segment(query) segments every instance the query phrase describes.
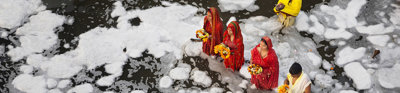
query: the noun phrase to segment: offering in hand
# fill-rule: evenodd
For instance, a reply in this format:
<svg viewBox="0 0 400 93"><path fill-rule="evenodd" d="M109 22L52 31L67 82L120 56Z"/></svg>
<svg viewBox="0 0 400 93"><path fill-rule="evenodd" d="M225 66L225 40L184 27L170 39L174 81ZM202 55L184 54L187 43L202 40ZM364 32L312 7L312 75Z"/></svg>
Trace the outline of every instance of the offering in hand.
<svg viewBox="0 0 400 93"><path fill-rule="evenodd" d="M215 46L214 48L214 52L216 53L220 53L221 57L224 59L225 59L229 58L231 53L229 47L228 48L225 44L221 43L221 44Z"/></svg>
<svg viewBox="0 0 400 93"><path fill-rule="evenodd" d="M287 91L289 88L289 86L285 84L278 87L278 93L287 93Z"/></svg>
<svg viewBox="0 0 400 93"><path fill-rule="evenodd" d="M248 70L249 71L251 75L256 75L261 73L262 71L262 67L258 65L254 64L250 64L252 65L249 65Z"/></svg>
<svg viewBox="0 0 400 93"><path fill-rule="evenodd" d="M202 42L207 42L208 38L209 38L209 34L203 29L200 29L196 31L196 37L202 40L204 41Z"/></svg>

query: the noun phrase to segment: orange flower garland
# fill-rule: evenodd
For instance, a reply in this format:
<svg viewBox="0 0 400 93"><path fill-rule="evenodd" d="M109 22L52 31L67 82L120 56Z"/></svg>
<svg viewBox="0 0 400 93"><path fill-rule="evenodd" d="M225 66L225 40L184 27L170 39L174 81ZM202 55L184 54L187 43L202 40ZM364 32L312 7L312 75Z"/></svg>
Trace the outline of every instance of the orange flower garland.
<svg viewBox="0 0 400 93"><path fill-rule="evenodd" d="M207 42L208 38L209 38L209 34L208 33L203 30L205 29L200 29L196 31L196 33L197 37L203 40L203 42Z"/></svg>
<svg viewBox="0 0 400 93"><path fill-rule="evenodd" d="M256 75L262 72L262 67L258 65L254 64L248 66L248 70L251 75Z"/></svg>
<svg viewBox="0 0 400 93"><path fill-rule="evenodd" d="M287 93L289 91L287 91L289 88L290 87L286 84L279 86L278 89L278 93Z"/></svg>
<svg viewBox="0 0 400 93"><path fill-rule="evenodd" d="M225 59L229 58L231 53L229 47L228 47L222 43L220 44L215 46L214 48L214 52L216 53L220 53L221 57L224 59Z"/></svg>

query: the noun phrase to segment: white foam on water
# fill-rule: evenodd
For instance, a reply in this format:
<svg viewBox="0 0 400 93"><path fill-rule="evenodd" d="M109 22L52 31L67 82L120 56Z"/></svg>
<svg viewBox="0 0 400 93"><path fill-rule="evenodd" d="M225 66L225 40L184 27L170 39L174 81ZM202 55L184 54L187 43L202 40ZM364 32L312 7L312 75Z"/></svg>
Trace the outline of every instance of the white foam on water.
<svg viewBox="0 0 400 93"><path fill-rule="evenodd" d="M51 89L57 86L58 83L55 79L49 78L46 80L47 86L47 88Z"/></svg>
<svg viewBox="0 0 400 93"><path fill-rule="evenodd" d="M352 79L354 83L355 87L356 88L361 90L362 89L367 89L371 88L372 84L371 76L370 73L368 73L366 69L358 62L354 62L350 63L344 66L344 70L346 73L346 75Z"/></svg>
<svg viewBox="0 0 400 93"><path fill-rule="evenodd" d="M193 81L201 84L205 86L206 87L210 86L212 82L211 78L208 76L206 72L197 70L195 70L191 73L191 77L189 78L193 79Z"/></svg>
<svg viewBox="0 0 400 93"><path fill-rule="evenodd" d="M0 31L0 38L2 38L6 39L8 35L8 32L6 31Z"/></svg>
<svg viewBox="0 0 400 93"><path fill-rule="evenodd" d="M122 76L122 66L126 63L122 62L116 62L114 63L113 63L105 65L105 69L107 73L111 74L111 75L103 77L102 77L97 81L96 82L97 85L105 86L109 86L109 85L113 84L115 78L120 76L121 74Z"/></svg>
<svg viewBox="0 0 400 93"><path fill-rule="evenodd" d="M332 66L332 64L324 60L322 63L322 67L326 70L330 70Z"/></svg>
<svg viewBox="0 0 400 93"><path fill-rule="evenodd" d="M400 75L400 74L396 72L400 72L400 64L398 63L393 66L394 67L388 68L382 68L378 70L376 76L378 77L378 81L379 83L382 87L391 89L394 88L399 88L400 86L400 82L397 80Z"/></svg>
<svg viewBox="0 0 400 93"><path fill-rule="evenodd" d="M359 93L353 90L342 90L338 93Z"/></svg>
<svg viewBox="0 0 400 93"><path fill-rule="evenodd" d="M43 5L41 0L1 0L0 7L0 27L5 28L11 29L19 26L23 24L23 23L28 17L29 16L38 12L42 11L47 7Z"/></svg>
<svg viewBox="0 0 400 93"><path fill-rule="evenodd" d="M91 84L86 83L84 84L78 85L73 88L70 89L66 92L69 93L89 93L93 92L93 88Z"/></svg>
<svg viewBox="0 0 400 93"><path fill-rule="evenodd" d="M307 14L303 11L300 11L297 17L296 16L296 21L295 26L297 29L297 30L301 31L305 31L309 30L310 26L308 23L309 22L309 18Z"/></svg>
<svg viewBox="0 0 400 93"><path fill-rule="evenodd" d="M209 92L212 93L222 93L223 91L223 89L218 87L214 87L210 88Z"/></svg>
<svg viewBox="0 0 400 93"><path fill-rule="evenodd" d="M36 53L39 53L46 49L52 48L51 47L55 44L56 44L58 37L55 33L55 28L62 25L65 21L65 17L55 14L50 11L43 11L41 12L40 12L36 15L32 16L29 18L29 22L23 25L22 27L18 28L15 34L20 35L19 40L21 43L21 45L15 48L11 49L7 53L12 59L12 61L17 61L21 59L26 56Z"/></svg>
<svg viewBox="0 0 400 93"><path fill-rule="evenodd" d="M395 6L395 10L392 11L394 12L389 13L390 17L390 21L395 25L400 26L400 10L398 5L393 5L393 4L391 5Z"/></svg>
<svg viewBox="0 0 400 93"><path fill-rule="evenodd" d="M249 82L250 81L244 80L242 80L242 84L241 82L238 86L242 88L247 88L247 86Z"/></svg>
<svg viewBox="0 0 400 93"><path fill-rule="evenodd" d="M392 66L397 63L399 62L397 61L393 61L396 60L400 60L400 48L398 45L397 47L391 48L382 48L379 50L382 52L378 55L380 58L379 63L381 63L381 66Z"/></svg>
<svg viewBox="0 0 400 93"><path fill-rule="evenodd" d="M219 9L220 8L222 12L230 11L231 13L235 13L241 10L246 10L251 12L255 11L259 9L259 6L255 5L256 0L218 0L219 5Z"/></svg>
<svg viewBox="0 0 400 93"><path fill-rule="evenodd" d="M200 54L201 52L202 54L202 43L197 42L193 42L187 41L183 46L184 54L188 55L189 56L199 56Z"/></svg>
<svg viewBox="0 0 400 93"><path fill-rule="evenodd" d="M178 80L185 80L189 78L189 74L191 70L190 66L189 68L187 67L177 67L173 69L169 72L169 76L173 79Z"/></svg>
<svg viewBox="0 0 400 93"><path fill-rule="evenodd" d="M173 80L168 76L164 76L160 79L159 86L161 88L166 88L170 87L173 83Z"/></svg>
<svg viewBox="0 0 400 93"><path fill-rule="evenodd" d="M234 72L230 69L226 69L223 63L216 60L210 57L207 57L208 63L209 61L208 68L209 66L210 70L215 71L219 73L220 73L221 78L218 78L218 79L220 82L228 84L226 87L230 89L232 91L243 91L241 92L245 91L239 86L238 85L242 83L242 80L246 80L242 78L239 73ZM210 93L214 93L215 92L211 92L212 89L213 91L213 88L210 88Z"/></svg>
<svg viewBox="0 0 400 93"><path fill-rule="evenodd" d="M322 58L320 56L310 52L308 53L307 54L308 58L312 61L312 65L313 64L315 68L317 68L321 66Z"/></svg>
<svg viewBox="0 0 400 93"><path fill-rule="evenodd" d="M114 5L114 9L111 13L111 17L115 17L125 15L126 14L126 10L125 9L122 5L122 2L120 1L118 1L113 4Z"/></svg>
<svg viewBox="0 0 400 93"><path fill-rule="evenodd" d="M250 79L251 78L251 74L249 73L247 67L248 69L249 64L245 63L244 63L242 67L241 67L239 71L241 73L239 74L245 77L245 78Z"/></svg>
<svg viewBox="0 0 400 93"><path fill-rule="evenodd" d="M14 80L12 82L15 88L21 91L31 93L45 93L49 90L46 87L46 80L44 76L35 76L28 74L21 74L14 78Z"/></svg>
<svg viewBox="0 0 400 93"><path fill-rule="evenodd" d="M315 85L316 85L320 88L332 88L332 87L335 82L332 78L331 76L323 74L317 74L315 77L315 82L314 80Z"/></svg>
<svg viewBox="0 0 400 93"><path fill-rule="evenodd" d="M71 82L70 80L66 79L67 80L62 80L58 82L57 88L58 88L62 89L67 87Z"/></svg>
<svg viewBox="0 0 400 93"><path fill-rule="evenodd" d="M380 46L382 47L387 45L387 43L390 39L391 38L387 35L377 35L373 36L368 36L367 39L368 41L375 45Z"/></svg>
<svg viewBox="0 0 400 93"><path fill-rule="evenodd" d="M52 89L47 92L49 93L64 93L59 89Z"/></svg>
<svg viewBox="0 0 400 93"><path fill-rule="evenodd" d="M330 39L346 39L346 40L350 39L353 35L353 34L343 29L340 29L336 30L328 28L324 34L325 38Z"/></svg>
<svg viewBox="0 0 400 93"><path fill-rule="evenodd" d="M25 74L29 74L33 72L33 66L27 65L23 65L21 66L20 67L20 71L21 71Z"/></svg>
<svg viewBox="0 0 400 93"><path fill-rule="evenodd" d="M325 31L325 27L320 23L315 15L310 15L310 18L309 16L311 23L312 21L314 25L310 27L308 31L311 33L315 33L317 35L322 36L323 35Z"/></svg>
<svg viewBox="0 0 400 93"><path fill-rule="evenodd" d="M350 62L357 60L361 58L365 55L366 49L367 48L361 47L355 49L349 46L347 46L341 50L337 53L336 54L338 57L336 61L336 63L338 66L342 66Z"/></svg>
<svg viewBox="0 0 400 93"><path fill-rule="evenodd" d="M360 33L372 35L378 35L390 33L394 31L394 27L392 26L385 28L383 23L381 23L379 24L367 26L356 26L357 31Z"/></svg>
<svg viewBox="0 0 400 93"><path fill-rule="evenodd" d="M147 93L141 90L134 90L129 93Z"/></svg>

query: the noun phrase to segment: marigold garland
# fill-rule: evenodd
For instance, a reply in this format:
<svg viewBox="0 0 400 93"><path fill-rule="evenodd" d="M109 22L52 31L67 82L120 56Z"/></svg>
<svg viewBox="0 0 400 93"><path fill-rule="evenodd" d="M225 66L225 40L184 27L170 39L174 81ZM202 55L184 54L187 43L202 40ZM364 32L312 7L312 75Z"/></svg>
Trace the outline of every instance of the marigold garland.
<svg viewBox="0 0 400 93"><path fill-rule="evenodd" d="M200 29L196 31L196 34L199 39L203 40L203 42L207 42L208 38L209 38L209 34L207 32L206 33L204 29Z"/></svg>
<svg viewBox="0 0 400 93"><path fill-rule="evenodd" d="M220 53L220 56L224 59L226 59L230 57L231 53L229 47L228 47L222 43L220 44L215 46L214 48L214 52L216 53Z"/></svg>
<svg viewBox="0 0 400 93"><path fill-rule="evenodd" d="M286 84L279 86L278 89L278 93L287 93L289 91L287 91L289 88L290 87Z"/></svg>
<svg viewBox="0 0 400 93"><path fill-rule="evenodd" d="M248 71L251 75L255 75L261 73L263 69L262 68L261 66L254 64L248 66Z"/></svg>

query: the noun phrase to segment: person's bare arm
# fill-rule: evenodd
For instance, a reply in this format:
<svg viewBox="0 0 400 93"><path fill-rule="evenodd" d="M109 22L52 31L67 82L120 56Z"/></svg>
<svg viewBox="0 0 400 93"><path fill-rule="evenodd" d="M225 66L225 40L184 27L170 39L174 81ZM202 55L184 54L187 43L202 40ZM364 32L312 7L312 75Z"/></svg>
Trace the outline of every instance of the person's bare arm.
<svg viewBox="0 0 400 93"><path fill-rule="evenodd" d="M250 63L250 65L253 64L253 56L251 56Z"/></svg>
<svg viewBox="0 0 400 93"><path fill-rule="evenodd" d="M287 78L286 78L284 82L284 84L289 85L289 82Z"/></svg>
<svg viewBox="0 0 400 93"><path fill-rule="evenodd" d="M304 92L305 93L311 93L311 85L312 84L308 85L308 88L307 86Z"/></svg>

